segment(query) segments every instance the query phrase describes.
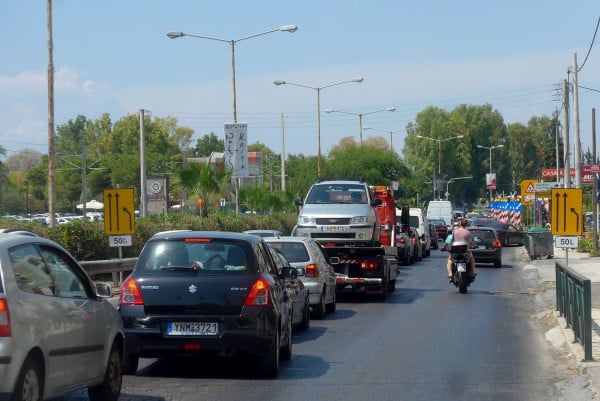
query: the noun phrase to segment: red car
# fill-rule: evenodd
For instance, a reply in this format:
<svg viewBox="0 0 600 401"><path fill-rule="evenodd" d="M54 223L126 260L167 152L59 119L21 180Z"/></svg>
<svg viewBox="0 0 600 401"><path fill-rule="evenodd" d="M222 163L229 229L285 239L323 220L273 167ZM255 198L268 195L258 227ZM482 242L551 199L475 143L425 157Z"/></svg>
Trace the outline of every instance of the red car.
<svg viewBox="0 0 600 401"><path fill-rule="evenodd" d="M442 219L429 219L429 221L428 221L430 225L434 225L436 230L438 234L438 239L444 241L446 238L448 234L448 229L444 220Z"/></svg>

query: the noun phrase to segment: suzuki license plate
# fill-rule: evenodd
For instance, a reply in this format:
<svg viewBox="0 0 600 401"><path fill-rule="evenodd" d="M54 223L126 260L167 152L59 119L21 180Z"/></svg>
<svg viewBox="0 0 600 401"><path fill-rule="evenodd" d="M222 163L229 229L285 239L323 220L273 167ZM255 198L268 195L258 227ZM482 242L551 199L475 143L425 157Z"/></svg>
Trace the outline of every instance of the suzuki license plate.
<svg viewBox="0 0 600 401"><path fill-rule="evenodd" d="M216 336L219 334L218 327L218 323L214 322L168 322L166 329L166 334L169 336Z"/></svg>

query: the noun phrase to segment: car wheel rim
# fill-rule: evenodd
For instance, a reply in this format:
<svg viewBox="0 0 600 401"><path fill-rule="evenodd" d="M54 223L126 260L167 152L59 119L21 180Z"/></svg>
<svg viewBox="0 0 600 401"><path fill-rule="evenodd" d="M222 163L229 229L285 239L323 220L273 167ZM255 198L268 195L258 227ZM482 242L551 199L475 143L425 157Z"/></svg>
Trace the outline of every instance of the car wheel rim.
<svg viewBox="0 0 600 401"><path fill-rule="evenodd" d="M38 396L40 392L40 385L38 376L35 370L31 369L27 371L27 372L24 378L23 385L23 401L38 401Z"/></svg>

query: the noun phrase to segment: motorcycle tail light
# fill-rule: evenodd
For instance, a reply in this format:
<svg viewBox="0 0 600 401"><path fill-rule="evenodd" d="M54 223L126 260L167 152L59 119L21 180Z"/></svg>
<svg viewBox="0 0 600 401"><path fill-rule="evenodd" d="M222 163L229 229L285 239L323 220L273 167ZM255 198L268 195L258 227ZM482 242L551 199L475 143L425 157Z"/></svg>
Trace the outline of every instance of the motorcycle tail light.
<svg viewBox="0 0 600 401"><path fill-rule="evenodd" d="M502 245L500 241L496 240L494 242L493 240L492 246L494 249L498 249L502 247Z"/></svg>

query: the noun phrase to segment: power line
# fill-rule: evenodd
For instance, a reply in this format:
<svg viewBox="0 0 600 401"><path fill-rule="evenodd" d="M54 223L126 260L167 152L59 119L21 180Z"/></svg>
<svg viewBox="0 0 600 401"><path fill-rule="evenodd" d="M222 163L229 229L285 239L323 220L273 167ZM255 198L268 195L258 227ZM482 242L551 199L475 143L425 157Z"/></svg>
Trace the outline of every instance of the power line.
<svg viewBox="0 0 600 401"><path fill-rule="evenodd" d="M581 71L587 60L593 46L598 29L600 24L600 18L599 16L597 23L592 40L592 41L588 49L588 51L583 62L579 68L578 67L577 72Z"/></svg>

